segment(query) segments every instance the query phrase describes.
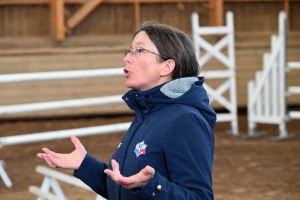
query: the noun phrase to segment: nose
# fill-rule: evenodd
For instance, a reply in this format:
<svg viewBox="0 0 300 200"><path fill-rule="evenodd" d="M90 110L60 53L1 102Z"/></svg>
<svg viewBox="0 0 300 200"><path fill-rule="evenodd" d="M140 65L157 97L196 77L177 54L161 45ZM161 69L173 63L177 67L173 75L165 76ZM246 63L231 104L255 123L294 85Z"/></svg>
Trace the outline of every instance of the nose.
<svg viewBox="0 0 300 200"><path fill-rule="evenodd" d="M126 64L131 64L133 61L133 59L130 53L128 53L123 59Z"/></svg>

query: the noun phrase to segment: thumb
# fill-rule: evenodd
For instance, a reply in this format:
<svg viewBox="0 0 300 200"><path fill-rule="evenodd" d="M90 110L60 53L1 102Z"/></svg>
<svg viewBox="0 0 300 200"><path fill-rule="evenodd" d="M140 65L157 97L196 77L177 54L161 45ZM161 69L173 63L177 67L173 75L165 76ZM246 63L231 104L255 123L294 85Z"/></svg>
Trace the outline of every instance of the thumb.
<svg viewBox="0 0 300 200"><path fill-rule="evenodd" d="M151 166L146 166L143 170L144 175L153 177L155 172L154 168L150 167Z"/></svg>
<svg viewBox="0 0 300 200"><path fill-rule="evenodd" d="M74 145L76 149L79 148L83 148L83 146L80 141L76 136L72 135L71 138L71 140Z"/></svg>

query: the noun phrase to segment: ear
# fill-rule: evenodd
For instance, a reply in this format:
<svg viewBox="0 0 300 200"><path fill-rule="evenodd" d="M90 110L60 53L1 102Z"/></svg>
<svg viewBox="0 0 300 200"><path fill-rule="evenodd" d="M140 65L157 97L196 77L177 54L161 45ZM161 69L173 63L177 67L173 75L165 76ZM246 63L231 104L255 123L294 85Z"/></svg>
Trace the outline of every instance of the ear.
<svg viewBox="0 0 300 200"><path fill-rule="evenodd" d="M176 65L174 60L170 59L168 60L163 62L162 71L161 69L160 75L163 77L173 74L172 73L175 68L175 64Z"/></svg>

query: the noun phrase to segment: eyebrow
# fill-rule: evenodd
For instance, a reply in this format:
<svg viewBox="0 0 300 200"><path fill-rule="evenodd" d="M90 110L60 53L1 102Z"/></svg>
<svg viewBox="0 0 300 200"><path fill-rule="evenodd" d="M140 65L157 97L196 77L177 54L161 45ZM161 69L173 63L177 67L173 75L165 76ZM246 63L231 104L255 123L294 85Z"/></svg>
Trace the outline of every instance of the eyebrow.
<svg viewBox="0 0 300 200"><path fill-rule="evenodd" d="M145 44L142 42L137 42L136 45ZM130 48L132 48L132 45L130 45Z"/></svg>

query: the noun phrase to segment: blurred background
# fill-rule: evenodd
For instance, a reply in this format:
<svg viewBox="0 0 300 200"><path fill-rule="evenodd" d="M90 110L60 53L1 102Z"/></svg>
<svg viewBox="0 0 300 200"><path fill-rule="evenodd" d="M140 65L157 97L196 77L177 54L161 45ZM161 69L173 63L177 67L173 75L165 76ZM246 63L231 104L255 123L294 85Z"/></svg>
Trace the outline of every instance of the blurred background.
<svg viewBox="0 0 300 200"><path fill-rule="evenodd" d="M200 26L214 27L226 25L226 11L232 11L234 21L234 40L236 84L236 104L239 126L239 134L248 134L247 116L248 94L247 85L250 80L254 80L256 72L263 69L263 54L271 50L271 35L278 35L279 23L279 13L284 10L287 16L286 27L287 33L286 60L300 62L300 0L145 0L0 0L0 138L25 134L125 122L133 120L133 113L121 101L111 104L80 106L73 106L72 108L38 109L33 112L6 112L16 105L105 97L124 94L128 89L124 84L125 79L122 75L103 77L90 76L77 79L55 79L32 81L5 81L6 75L26 74L30 73L45 72L66 73L79 70L91 70L123 68L123 52L129 49L133 34L140 22L153 20L173 26L185 32L192 37L191 15L195 12L199 15ZM300 200L300 194L297 189L300 185L299 137L271 144L265 137L245 140L226 135L231 123L217 123L215 132L216 136L216 157L214 172L216 199L283 199ZM0 199L35 199L36 197L28 192L28 187L32 185L41 186L43 177L35 172L35 165L46 165L34 156L43 146L52 147L63 152L72 150L72 145L68 138L59 140L3 146L0 150L0 159L6 162L5 169L14 186L8 188L0 179ZM125 132L120 130L117 134L81 137L88 149L98 158L107 162ZM93 199L95 195L62 184L63 191L69 192L69 199ZM300 70L286 72L286 85L300 86ZM286 105L288 109L300 110L300 95L293 95L286 99ZM270 136L278 136L278 125L262 125L256 127L261 130L266 130ZM220 69L224 66L213 57L201 70ZM288 130L299 135L299 121L293 120L288 123ZM224 35L203 36L212 44L216 44ZM212 107L218 112L227 112L225 108L217 102L212 102ZM209 85L215 88L224 80L208 80ZM225 92L224 96L229 98L229 92ZM222 53L228 54L225 48Z"/></svg>

